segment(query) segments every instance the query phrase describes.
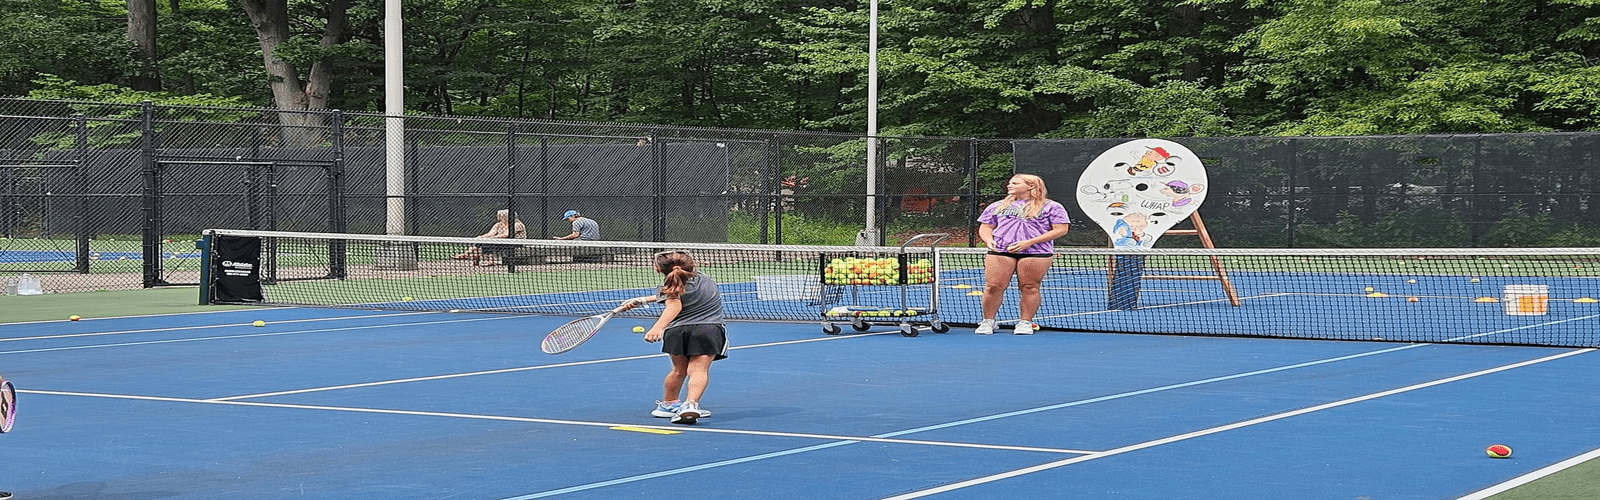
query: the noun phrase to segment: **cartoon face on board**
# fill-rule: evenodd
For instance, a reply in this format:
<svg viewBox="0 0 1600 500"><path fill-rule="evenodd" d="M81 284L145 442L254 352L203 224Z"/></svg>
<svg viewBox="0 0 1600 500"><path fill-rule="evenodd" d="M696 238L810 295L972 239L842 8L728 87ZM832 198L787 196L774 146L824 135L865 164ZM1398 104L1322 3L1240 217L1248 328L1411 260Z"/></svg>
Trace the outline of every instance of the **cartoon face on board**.
<svg viewBox="0 0 1600 500"><path fill-rule="evenodd" d="M1080 178L1077 196L1080 208L1109 234L1114 246L1121 248L1150 248L1162 233L1188 218L1204 200L1208 180L1203 166L1197 156L1181 144L1161 139L1140 139L1120 144L1106 151L1089 164Z"/></svg>

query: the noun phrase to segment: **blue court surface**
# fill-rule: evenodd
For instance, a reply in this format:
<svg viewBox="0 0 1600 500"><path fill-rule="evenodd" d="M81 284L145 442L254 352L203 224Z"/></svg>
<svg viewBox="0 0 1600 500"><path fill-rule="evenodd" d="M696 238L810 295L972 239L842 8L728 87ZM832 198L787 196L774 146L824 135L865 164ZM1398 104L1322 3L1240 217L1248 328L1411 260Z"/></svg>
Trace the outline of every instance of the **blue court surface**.
<svg viewBox="0 0 1600 500"><path fill-rule="evenodd" d="M31 263L72 262L76 260L78 254L74 251L36 250L0 250L0 263ZM143 253L136 251L107 251L105 252L92 252L89 256L90 260L143 260ZM162 252L162 259L198 259L202 255L197 252Z"/></svg>
<svg viewBox="0 0 1600 500"><path fill-rule="evenodd" d="M616 318L590 342L565 355L544 355L537 346L543 335L570 318L527 315L263 308L213 313L0 325L0 373L19 387L17 425L1 438L0 487L24 499L109 498L212 499L224 498L413 499L811 498L1422 499L1460 498L1600 448L1600 356L1594 349L1049 332L1028 336L976 336L968 327L906 338L890 327L840 335L821 335L816 323L730 322L731 357L715 363L704 406L714 414L689 427L650 416L669 361L631 330L649 318ZM1483 449L1496 442L1513 447L1512 459L1489 459Z"/></svg>

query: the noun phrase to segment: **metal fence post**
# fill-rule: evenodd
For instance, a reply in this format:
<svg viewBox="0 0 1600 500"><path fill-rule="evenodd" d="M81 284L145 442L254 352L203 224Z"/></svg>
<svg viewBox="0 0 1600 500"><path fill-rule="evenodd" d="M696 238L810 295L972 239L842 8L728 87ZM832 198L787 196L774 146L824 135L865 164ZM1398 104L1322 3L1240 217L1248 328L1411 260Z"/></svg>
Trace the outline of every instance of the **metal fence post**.
<svg viewBox="0 0 1600 500"><path fill-rule="evenodd" d="M651 129L650 134L652 149L652 168L654 181L652 187L652 241L660 242L665 241L666 219L664 193L664 145L658 131Z"/></svg>
<svg viewBox="0 0 1600 500"><path fill-rule="evenodd" d="M142 210L145 216L142 226L143 278L143 288L151 288L165 283L161 276L161 240L164 224L163 193L162 172L159 164L156 160L156 150L157 144L154 127L154 103L147 100L140 103L141 111L139 123L140 133L140 151L141 161L144 165L142 173L144 182Z"/></svg>
<svg viewBox="0 0 1600 500"><path fill-rule="evenodd" d="M345 233L347 228L345 181L345 159L344 124L347 117L341 110L333 110L330 122L330 136L333 156L332 163L325 170L327 184L328 222L328 231L335 233ZM330 243L329 254L330 276L341 280L347 276L346 248L347 244L341 240L336 240Z"/></svg>
<svg viewBox="0 0 1600 500"><path fill-rule="evenodd" d="M781 135L773 134L769 142L768 155L768 162L772 167L768 176L766 190L769 195L769 202L764 205L760 220L761 243L765 244L771 242L775 244L782 244L782 220L783 210L781 144ZM769 216L769 209L772 222L772 234L769 239L767 220Z"/></svg>
<svg viewBox="0 0 1600 500"><path fill-rule="evenodd" d="M75 268L77 272L86 274L90 272L90 241L93 231L90 225L94 219L87 217L90 205L90 183L86 164L88 141L87 117L83 114L73 114L74 126L76 133L74 163L77 183L80 194L78 201L79 211L73 216L77 232L77 247Z"/></svg>
<svg viewBox="0 0 1600 500"><path fill-rule="evenodd" d="M508 212L507 225L508 237L515 238L515 226L519 216L517 208L517 187L516 182L518 177L517 172L517 138L516 125L512 123L506 123L506 208Z"/></svg>
<svg viewBox="0 0 1600 500"><path fill-rule="evenodd" d="M967 207L966 223L968 227L968 247L977 247L976 228L976 221L979 215L978 210L979 153L976 141L969 141L969 153L965 168L968 179L966 192L964 196Z"/></svg>

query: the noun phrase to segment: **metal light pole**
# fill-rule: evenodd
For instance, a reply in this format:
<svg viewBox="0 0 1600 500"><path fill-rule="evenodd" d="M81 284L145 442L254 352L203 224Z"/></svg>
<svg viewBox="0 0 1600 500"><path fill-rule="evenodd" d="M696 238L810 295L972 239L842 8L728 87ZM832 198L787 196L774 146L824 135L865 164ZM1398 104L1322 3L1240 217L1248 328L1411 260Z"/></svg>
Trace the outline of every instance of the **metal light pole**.
<svg viewBox="0 0 1600 500"><path fill-rule="evenodd" d="M406 233L407 222L406 205L404 94L403 76L404 72L403 35L401 0L385 0L384 38L385 56L385 124L386 200L387 212L386 235L402 235ZM417 252L415 246L402 242L384 242L379 246L374 265L380 269L407 270L417 269Z"/></svg>
<svg viewBox="0 0 1600 500"><path fill-rule="evenodd" d="M857 245L866 246L875 246L880 244L876 222L877 142L877 109L878 93L877 62L878 40L878 0L871 0L869 14L869 57L868 72L866 169L867 200L865 229L857 237Z"/></svg>
<svg viewBox="0 0 1600 500"><path fill-rule="evenodd" d="M384 40L385 52L385 96L386 154L387 234L395 235L406 234L405 192L405 152L404 93L403 76L404 72L401 0L385 0Z"/></svg>

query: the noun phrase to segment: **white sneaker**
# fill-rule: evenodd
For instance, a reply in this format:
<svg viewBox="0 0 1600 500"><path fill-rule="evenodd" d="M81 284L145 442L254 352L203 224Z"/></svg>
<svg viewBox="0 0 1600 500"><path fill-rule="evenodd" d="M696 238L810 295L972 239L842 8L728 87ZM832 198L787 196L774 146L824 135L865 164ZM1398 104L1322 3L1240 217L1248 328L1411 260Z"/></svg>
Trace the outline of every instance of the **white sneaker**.
<svg viewBox="0 0 1600 500"><path fill-rule="evenodd" d="M678 412L671 422L677 424L694 424L702 415L697 403L693 401L686 401L679 406Z"/></svg>
<svg viewBox="0 0 1600 500"><path fill-rule="evenodd" d="M990 335L994 333L996 329L996 319L982 319L976 328L974 333L981 335Z"/></svg>
<svg viewBox="0 0 1600 500"><path fill-rule="evenodd" d="M1035 323L1027 320L1019 320L1014 327L1013 333L1016 335L1032 335L1038 327Z"/></svg>

